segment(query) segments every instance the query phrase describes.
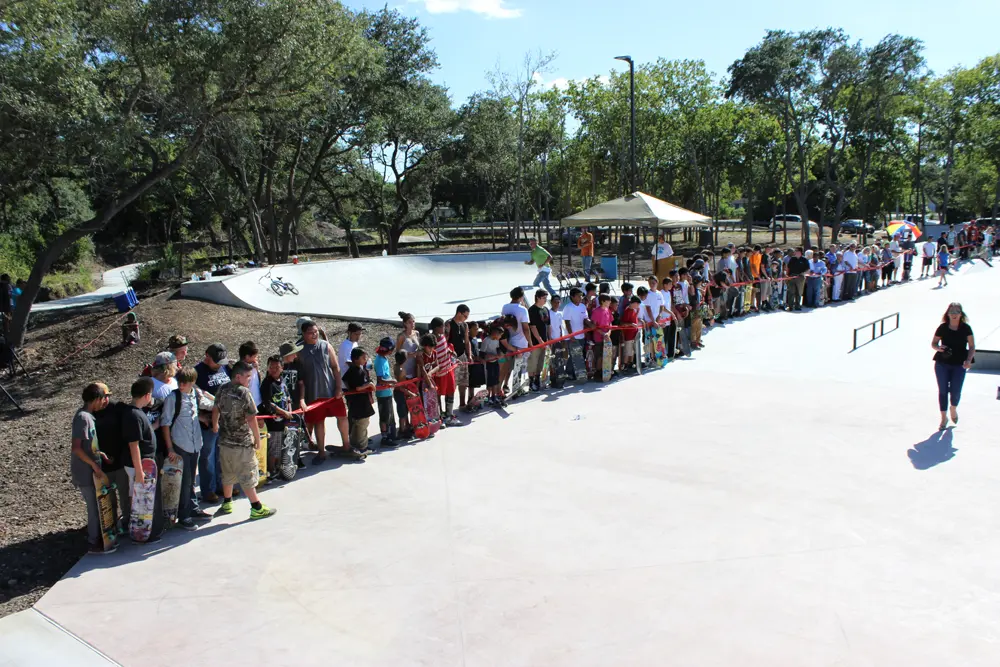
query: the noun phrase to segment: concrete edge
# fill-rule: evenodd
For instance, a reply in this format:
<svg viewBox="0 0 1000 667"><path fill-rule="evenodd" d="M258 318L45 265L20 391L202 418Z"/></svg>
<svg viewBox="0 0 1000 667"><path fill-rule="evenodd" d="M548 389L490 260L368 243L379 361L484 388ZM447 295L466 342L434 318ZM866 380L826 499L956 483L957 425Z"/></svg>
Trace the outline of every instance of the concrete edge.
<svg viewBox="0 0 1000 667"><path fill-rule="evenodd" d="M66 628L44 613L32 606L30 610L36 613L57 630L75 641L98 657L105 660L110 664L115 666L122 667L121 663L118 662L88 642Z"/></svg>

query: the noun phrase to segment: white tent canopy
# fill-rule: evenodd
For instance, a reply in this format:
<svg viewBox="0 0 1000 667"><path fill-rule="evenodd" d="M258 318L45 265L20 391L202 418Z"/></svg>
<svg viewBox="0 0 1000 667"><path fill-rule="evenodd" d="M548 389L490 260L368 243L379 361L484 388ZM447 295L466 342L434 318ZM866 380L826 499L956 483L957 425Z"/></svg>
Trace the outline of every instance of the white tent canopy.
<svg viewBox="0 0 1000 667"><path fill-rule="evenodd" d="M666 229L709 228L710 218L666 202L644 193L637 192L633 194L599 204L561 220L561 227L606 226L639 226Z"/></svg>

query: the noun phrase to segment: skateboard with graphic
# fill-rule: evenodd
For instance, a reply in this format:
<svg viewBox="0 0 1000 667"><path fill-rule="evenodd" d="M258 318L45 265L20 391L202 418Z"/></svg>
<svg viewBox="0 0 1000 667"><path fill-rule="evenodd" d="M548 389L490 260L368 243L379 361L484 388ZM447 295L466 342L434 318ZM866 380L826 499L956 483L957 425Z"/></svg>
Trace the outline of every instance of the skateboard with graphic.
<svg viewBox="0 0 1000 667"><path fill-rule="evenodd" d="M116 485L109 482L108 478L102 473L101 475L93 474L94 486L98 505L103 551L110 551L116 546L118 541L117 526L119 518L115 502Z"/></svg>
<svg viewBox="0 0 1000 667"><path fill-rule="evenodd" d="M602 365L601 378L602 382L609 382L614 372L615 346L608 337L603 343Z"/></svg>
<svg viewBox="0 0 1000 667"><path fill-rule="evenodd" d="M440 429L441 423L441 418L439 402L439 395L435 387L432 382L426 382L423 391L423 408L430 434L433 435Z"/></svg>
<svg viewBox="0 0 1000 667"><path fill-rule="evenodd" d="M432 435L424 409L423 399L420 393L416 393L407 397L406 402L410 417L410 422L414 435L419 439L427 439Z"/></svg>
<svg viewBox="0 0 1000 667"><path fill-rule="evenodd" d="M469 401L469 408L472 410L481 410L488 398L488 389L482 389L475 392Z"/></svg>
<svg viewBox="0 0 1000 667"><path fill-rule="evenodd" d="M528 393L529 389L529 378L527 370L528 354L518 354L513 357L513 366L510 377L510 392L507 399L512 400L520 397Z"/></svg>
<svg viewBox="0 0 1000 667"><path fill-rule="evenodd" d="M149 539L152 528L158 472L156 462L151 459L143 458L141 464L145 479L142 484L137 483L133 485L130 520L130 535L133 541L142 543Z"/></svg>
<svg viewBox="0 0 1000 667"><path fill-rule="evenodd" d="M553 354L551 347L547 347L544 349L543 364L540 376L540 384L544 387L547 381L550 381L551 367L551 362Z"/></svg>
<svg viewBox="0 0 1000 667"><path fill-rule="evenodd" d="M564 380L566 365L568 357L568 353L564 344L560 344L560 348L552 350L552 355L550 367L550 380L556 383L560 383Z"/></svg>
<svg viewBox="0 0 1000 667"><path fill-rule="evenodd" d="M168 525L172 525L177 519L183 471L183 460L177 455L175 462L168 458L165 462L160 474L161 478L162 510Z"/></svg>
<svg viewBox="0 0 1000 667"><path fill-rule="evenodd" d="M267 459L268 435L266 428L261 431L260 438L261 442L260 447L255 449L255 456L259 474L258 483L258 489L268 481Z"/></svg>
<svg viewBox="0 0 1000 667"><path fill-rule="evenodd" d="M669 360L667 356L663 329L656 327L651 328L652 345L653 351L651 361L651 366L659 368L665 367Z"/></svg>
<svg viewBox="0 0 1000 667"><path fill-rule="evenodd" d="M569 358L572 366L576 381L585 381L587 377L587 373L586 364L582 348L576 341L567 342L570 347Z"/></svg>

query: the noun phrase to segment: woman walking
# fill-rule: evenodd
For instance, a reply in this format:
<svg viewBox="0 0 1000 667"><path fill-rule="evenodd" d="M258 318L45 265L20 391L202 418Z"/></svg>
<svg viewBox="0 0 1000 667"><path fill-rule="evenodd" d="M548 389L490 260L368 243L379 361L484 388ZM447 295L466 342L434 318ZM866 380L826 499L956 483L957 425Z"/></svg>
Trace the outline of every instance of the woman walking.
<svg viewBox="0 0 1000 667"><path fill-rule="evenodd" d="M966 315L960 303L955 302L950 304L932 340L932 348L937 352L934 356L941 421L938 430L944 430L948 424L949 396L950 398L950 416L953 423L957 425L958 421L957 407L959 403L966 372L970 368L975 356L974 336Z"/></svg>

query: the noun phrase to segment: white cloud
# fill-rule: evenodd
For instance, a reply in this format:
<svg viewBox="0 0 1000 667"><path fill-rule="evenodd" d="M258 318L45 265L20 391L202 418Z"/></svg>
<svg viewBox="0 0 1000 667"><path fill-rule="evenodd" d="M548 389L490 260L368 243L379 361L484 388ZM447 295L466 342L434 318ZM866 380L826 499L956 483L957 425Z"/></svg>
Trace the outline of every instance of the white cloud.
<svg viewBox="0 0 1000 667"><path fill-rule="evenodd" d="M422 3L427 11L432 14L454 13L461 11L468 11L491 18L502 19L508 19L519 18L523 10L506 6L506 0L410 0L410 2Z"/></svg>

